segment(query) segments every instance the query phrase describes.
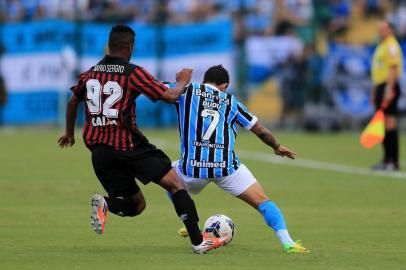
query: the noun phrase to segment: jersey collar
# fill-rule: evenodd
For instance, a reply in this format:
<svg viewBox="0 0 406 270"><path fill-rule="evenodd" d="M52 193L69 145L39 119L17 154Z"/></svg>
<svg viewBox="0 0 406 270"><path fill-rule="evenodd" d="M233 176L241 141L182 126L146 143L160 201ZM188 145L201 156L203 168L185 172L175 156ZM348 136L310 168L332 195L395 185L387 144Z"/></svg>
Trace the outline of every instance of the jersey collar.
<svg viewBox="0 0 406 270"><path fill-rule="evenodd" d="M214 90L222 92L220 91L222 90L220 90L215 86L211 84L207 83L204 83L204 85L205 85L213 89Z"/></svg>

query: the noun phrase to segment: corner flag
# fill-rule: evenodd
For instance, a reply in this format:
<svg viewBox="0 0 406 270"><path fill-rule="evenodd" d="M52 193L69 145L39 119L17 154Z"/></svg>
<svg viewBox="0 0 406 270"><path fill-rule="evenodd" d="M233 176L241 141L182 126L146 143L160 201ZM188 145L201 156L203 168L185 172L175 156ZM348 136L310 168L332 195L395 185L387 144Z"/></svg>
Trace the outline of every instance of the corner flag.
<svg viewBox="0 0 406 270"><path fill-rule="evenodd" d="M385 132L384 123L384 114L382 110L378 110L375 114L371 120L368 124L365 129L361 135L360 139L360 143L366 148L371 148L375 145L382 142L384 139Z"/></svg>

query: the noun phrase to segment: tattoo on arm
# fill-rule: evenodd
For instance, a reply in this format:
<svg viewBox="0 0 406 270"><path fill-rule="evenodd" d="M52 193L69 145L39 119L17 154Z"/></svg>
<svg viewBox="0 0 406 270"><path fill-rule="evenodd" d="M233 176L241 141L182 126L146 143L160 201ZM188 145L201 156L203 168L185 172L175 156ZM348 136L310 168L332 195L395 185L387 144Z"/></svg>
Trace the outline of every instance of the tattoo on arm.
<svg viewBox="0 0 406 270"><path fill-rule="evenodd" d="M259 137L264 143L270 146L275 150L278 149L278 148L280 145L270 131L264 126L261 123L257 122L251 129L251 131Z"/></svg>

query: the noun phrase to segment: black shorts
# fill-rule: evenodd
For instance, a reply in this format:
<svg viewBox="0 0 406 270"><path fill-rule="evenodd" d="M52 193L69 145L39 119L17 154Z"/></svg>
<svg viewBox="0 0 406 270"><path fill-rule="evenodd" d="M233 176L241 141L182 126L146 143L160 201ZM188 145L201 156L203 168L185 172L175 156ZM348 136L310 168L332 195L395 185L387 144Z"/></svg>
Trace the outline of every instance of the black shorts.
<svg viewBox="0 0 406 270"><path fill-rule="evenodd" d="M92 149L92 161L95 173L104 188L110 197L130 197L139 192L140 189L134 178L138 179L145 185L152 181L158 183L171 169L171 162L167 155L162 151L158 149L152 144L146 143L139 146L136 150L128 151L120 151L104 144L95 145Z"/></svg>
<svg viewBox="0 0 406 270"><path fill-rule="evenodd" d="M397 115L398 113L398 102L401 92L401 90L398 82L396 82L395 87L395 96L392 100L388 106L384 111L385 114L390 115ZM375 92L375 108L377 111L380 107L382 103L384 96L386 85L386 83L384 83L377 86L376 85Z"/></svg>

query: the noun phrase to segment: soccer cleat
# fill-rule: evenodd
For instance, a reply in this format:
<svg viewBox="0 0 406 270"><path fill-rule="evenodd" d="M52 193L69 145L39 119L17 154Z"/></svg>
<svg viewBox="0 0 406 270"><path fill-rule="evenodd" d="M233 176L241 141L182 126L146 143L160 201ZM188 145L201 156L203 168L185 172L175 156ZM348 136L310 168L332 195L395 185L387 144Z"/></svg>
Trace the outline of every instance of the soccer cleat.
<svg viewBox="0 0 406 270"><path fill-rule="evenodd" d="M377 164L372 167L372 170L377 171L398 171L399 169L399 165L393 162L389 162L391 161L387 162L381 162Z"/></svg>
<svg viewBox="0 0 406 270"><path fill-rule="evenodd" d="M179 236L183 237L185 238L189 236L189 234L186 228L184 227L183 227L179 229L178 232Z"/></svg>
<svg viewBox="0 0 406 270"><path fill-rule="evenodd" d="M96 233L101 234L104 232L105 223L107 215L108 210L108 206L103 196L101 195L95 194L92 198L91 204L92 208L91 223L93 229Z"/></svg>
<svg viewBox="0 0 406 270"><path fill-rule="evenodd" d="M388 162L386 165L386 170L389 171L399 171L399 165L393 162Z"/></svg>
<svg viewBox="0 0 406 270"><path fill-rule="evenodd" d="M225 239L221 238L209 238L205 232L203 235L203 242L197 246L192 245L193 252L197 254L203 254L213 249L219 248L220 247L226 244Z"/></svg>
<svg viewBox="0 0 406 270"><path fill-rule="evenodd" d="M372 170L377 171L386 170L386 164L385 162L381 162L377 164L372 167Z"/></svg>
<svg viewBox="0 0 406 270"><path fill-rule="evenodd" d="M289 253L308 253L311 251L309 250L303 246L300 240L296 241L294 242L296 243L290 244L284 244L283 247L284 252Z"/></svg>

